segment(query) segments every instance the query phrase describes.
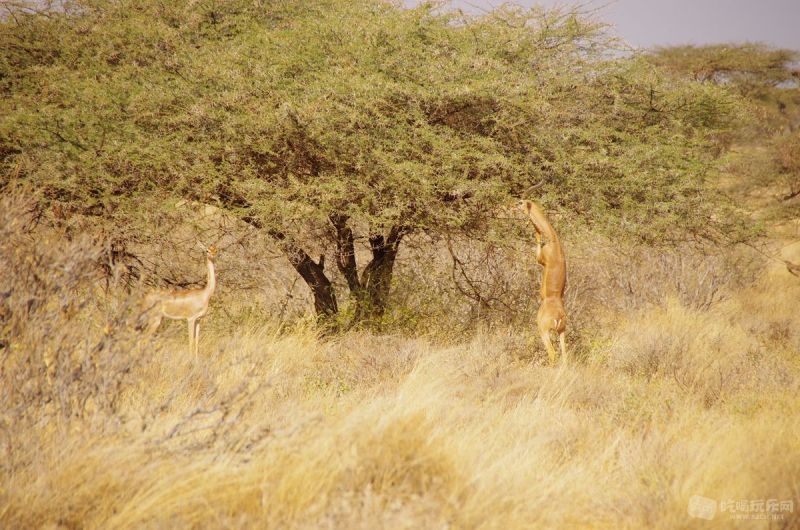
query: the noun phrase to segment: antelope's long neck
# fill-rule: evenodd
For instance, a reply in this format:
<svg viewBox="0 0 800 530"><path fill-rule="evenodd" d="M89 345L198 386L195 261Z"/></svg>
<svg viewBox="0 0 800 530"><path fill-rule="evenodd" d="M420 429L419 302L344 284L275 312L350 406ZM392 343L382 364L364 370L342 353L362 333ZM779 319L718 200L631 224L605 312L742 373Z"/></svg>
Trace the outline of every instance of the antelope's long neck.
<svg viewBox="0 0 800 530"><path fill-rule="evenodd" d="M207 280L206 285L204 288L204 292L207 297L210 297L214 290L216 285L215 272L215 266L213 261L207 257L206 261L207 265Z"/></svg>
<svg viewBox="0 0 800 530"><path fill-rule="evenodd" d="M557 234L540 207L532 201L526 201L525 204L527 212L536 229L545 240L558 242Z"/></svg>
<svg viewBox="0 0 800 530"><path fill-rule="evenodd" d="M542 210L537 204L531 201L525 201L525 208L540 238L537 258L543 266L544 270L541 288L541 294L543 298L554 296L562 297L566 284L566 262L558 236Z"/></svg>

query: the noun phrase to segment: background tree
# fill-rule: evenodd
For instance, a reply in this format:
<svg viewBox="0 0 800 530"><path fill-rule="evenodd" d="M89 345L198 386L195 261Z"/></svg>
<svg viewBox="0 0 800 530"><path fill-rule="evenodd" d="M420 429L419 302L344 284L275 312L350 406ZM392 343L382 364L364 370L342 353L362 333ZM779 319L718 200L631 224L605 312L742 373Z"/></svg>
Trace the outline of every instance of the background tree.
<svg viewBox="0 0 800 530"><path fill-rule="evenodd" d="M772 48L765 45L748 43L742 44L695 46L683 46L660 48L646 55L647 60L665 71L677 76L692 79L702 83L713 83L734 90L743 96L748 104L747 110L743 112L745 125L739 128L738 135L751 141L763 136L796 129L800 123L800 98L796 89L800 82L799 51Z"/></svg>
<svg viewBox="0 0 800 530"><path fill-rule="evenodd" d="M800 196L800 132L796 132L783 136L777 139L774 147L779 177L786 183L787 193L781 198L784 200L790 200Z"/></svg>
<svg viewBox="0 0 800 530"><path fill-rule="evenodd" d="M726 166L745 175L741 180L754 190L779 186L784 190L777 196L781 201L772 210L773 215L787 219L796 217L798 207L793 200L800 195L800 180L799 176L800 141L797 136L800 125L800 93L797 89L800 83L800 52L752 44L739 44L661 48L646 56L649 62L677 76L715 84L736 91L744 97L741 115L742 123L731 140L741 154L733 153L733 161Z"/></svg>
<svg viewBox="0 0 800 530"><path fill-rule="evenodd" d="M675 73L688 75L700 82L710 82L733 85L746 94L765 87L773 87L790 82L800 80L800 71L797 67L798 51L772 48L763 44L748 43L744 44L724 44L700 46L690 45L658 48L647 57L653 63Z"/></svg>
<svg viewBox="0 0 800 530"><path fill-rule="evenodd" d="M5 169L5 185L18 178L35 185L58 211L103 216L120 225L148 230L146 213L182 198L217 205L275 239L313 294L318 315L335 315L340 309L325 256L331 256L351 295L354 323L379 324L385 308L397 252L410 235L484 237L498 207L534 188L548 209L564 211L570 224L581 224L608 234L661 244L730 234L736 218L704 183L718 132L728 127L737 102L725 89L668 76L643 59L613 57L614 43L601 26L568 10L501 8L481 17L465 17L429 3L412 10L377 0L317 0L299 3L232 1L226 3L78 0L41 13L10 6L3 22L0 65L0 161ZM370 261L361 268L357 260L359 245L366 245ZM507 241L513 233L494 231L492 236Z"/></svg>

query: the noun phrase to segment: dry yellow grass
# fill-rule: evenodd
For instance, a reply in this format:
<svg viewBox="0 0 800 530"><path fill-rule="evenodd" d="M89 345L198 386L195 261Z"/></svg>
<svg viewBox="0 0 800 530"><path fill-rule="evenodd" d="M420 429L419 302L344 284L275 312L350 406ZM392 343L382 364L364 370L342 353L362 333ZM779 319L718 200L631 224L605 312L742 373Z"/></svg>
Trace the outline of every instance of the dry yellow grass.
<svg viewBox="0 0 800 530"><path fill-rule="evenodd" d="M541 366L542 351L530 356L518 330L496 330L445 346L420 339L352 333L324 342L302 327L289 333L252 325L203 337L198 365L185 351L182 329L172 326L144 349L127 352L140 357L113 407L88 406L65 417L46 409L26 413L33 421L14 424L11 411L5 412L0 483L0 528L659 528L798 528L794 512L777 521L730 520L728 511L709 521L690 517L686 511L692 494L719 500L792 500L800 510L800 392L800 316L796 310L800 284L794 277L775 274L767 279L767 288L743 292L710 312L686 308L675 301L624 317L580 362L566 367Z"/></svg>
<svg viewBox="0 0 800 530"><path fill-rule="evenodd" d="M9 208L0 212L0 387L0 528L340 528L344 529L407 528L505 529L510 528L666 529L681 528L800 528L800 354L800 281L775 264L753 284L711 299L700 291L718 293L716 284L680 282L683 292L664 283L633 286L646 297L601 311L614 284L591 288L592 269L576 270L580 295L570 300L581 324L572 345L574 361L566 366L547 367L533 326L490 327L464 337L419 338L354 332L323 340L300 321L291 330L265 322L245 306L238 314L229 297L213 300L197 363L187 352L183 325L173 322L143 345L128 325L130 304L118 293L101 291L92 272L97 252L86 238L63 240L56 234L29 238ZM781 510L782 519L741 520L719 510L711 521L691 517L686 511L694 494L720 501L793 501L793 511ZM635 281L645 282L659 271L678 271L690 278L693 268L669 260L642 262ZM657 301L658 289L676 294ZM590 262L602 269L602 256Z"/></svg>

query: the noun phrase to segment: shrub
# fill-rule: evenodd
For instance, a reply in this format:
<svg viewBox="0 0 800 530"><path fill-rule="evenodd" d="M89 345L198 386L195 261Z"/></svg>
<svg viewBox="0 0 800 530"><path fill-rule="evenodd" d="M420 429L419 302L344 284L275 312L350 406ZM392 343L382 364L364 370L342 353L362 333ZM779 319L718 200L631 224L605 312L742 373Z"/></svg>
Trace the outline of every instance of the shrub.
<svg viewBox="0 0 800 530"><path fill-rule="evenodd" d="M24 198L20 193L9 193L0 200L0 302L0 408L6 412L5 421L17 426L44 418L67 420L73 417L90 416L99 410L113 410L136 356L132 353L137 340L128 323L131 313L129 299L108 308L103 299L101 262L104 250L101 242L87 234L68 237L58 231L35 226L39 213L34 200ZM9 428L2 428L0 436L11 436Z"/></svg>

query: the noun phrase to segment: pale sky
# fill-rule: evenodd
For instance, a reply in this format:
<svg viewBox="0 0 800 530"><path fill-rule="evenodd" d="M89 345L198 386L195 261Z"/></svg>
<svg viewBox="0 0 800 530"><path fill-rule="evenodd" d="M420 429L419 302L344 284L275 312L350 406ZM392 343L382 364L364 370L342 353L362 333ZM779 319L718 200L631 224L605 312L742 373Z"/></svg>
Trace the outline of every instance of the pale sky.
<svg viewBox="0 0 800 530"><path fill-rule="evenodd" d="M584 0L577 3L585 10L596 10L595 18L612 26L616 35L635 47L670 46L668 45L760 42L776 47L800 50L800 0ZM451 5L473 12L480 12L502 4L503 0L452 0ZM566 0L518 0L514 3L525 6L536 4L547 7L572 5L577 2ZM421 0L404 0L405 5L415 5Z"/></svg>

